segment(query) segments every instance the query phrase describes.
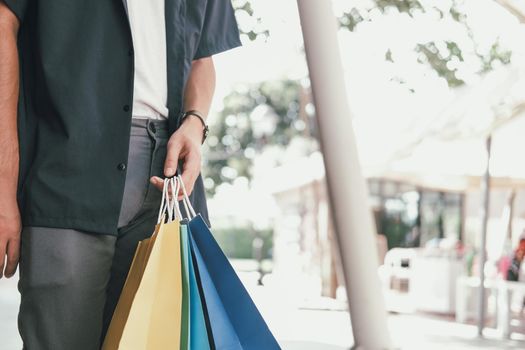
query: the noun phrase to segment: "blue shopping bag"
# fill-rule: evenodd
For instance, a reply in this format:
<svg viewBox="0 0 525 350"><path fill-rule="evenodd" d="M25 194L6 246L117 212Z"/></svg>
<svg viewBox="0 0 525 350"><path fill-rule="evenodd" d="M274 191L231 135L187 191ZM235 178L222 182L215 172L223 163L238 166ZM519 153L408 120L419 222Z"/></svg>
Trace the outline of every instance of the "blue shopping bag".
<svg viewBox="0 0 525 350"><path fill-rule="evenodd" d="M210 338L217 350L269 350L280 349L280 347L227 258L216 241L201 215L197 214L188 223L191 251L194 256L195 267L198 273L205 309L204 313L208 319L211 333Z"/></svg>
<svg viewBox="0 0 525 350"><path fill-rule="evenodd" d="M194 257L194 264L205 317L209 336L209 341L214 349L243 350L234 328L230 321L229 317L221 301L212 279L211 278L202 256L190 233L190 240L192 253Z"/></svg>

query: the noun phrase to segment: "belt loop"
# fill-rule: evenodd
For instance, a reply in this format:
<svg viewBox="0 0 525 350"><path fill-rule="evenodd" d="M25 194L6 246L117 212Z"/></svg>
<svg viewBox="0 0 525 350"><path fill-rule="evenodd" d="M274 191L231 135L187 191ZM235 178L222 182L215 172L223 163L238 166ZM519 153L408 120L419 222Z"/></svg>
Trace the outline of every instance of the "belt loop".
<svg viewBox="0 0 525 350"><path fill-rule="evenodd" d="M147 130L148 135L153 139L157 141L169 138L168 125L168 120L163 120L148 118L144 122L144 126Z"/></svg>
<svg viewBox="0 0 525 350"><path fill-rule="evenodd" d="M153 133L151 134L156 134L157 131L156 126L153 120L148 118L146 127L148 128L148 132Z"/></svg>

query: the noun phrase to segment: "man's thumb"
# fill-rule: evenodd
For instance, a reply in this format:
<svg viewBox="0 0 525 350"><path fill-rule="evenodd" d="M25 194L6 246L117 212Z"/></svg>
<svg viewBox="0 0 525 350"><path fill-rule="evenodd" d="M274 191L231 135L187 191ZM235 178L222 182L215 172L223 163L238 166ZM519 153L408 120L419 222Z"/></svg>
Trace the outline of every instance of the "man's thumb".
<svg viewBox="0 0 525 350"><path fill-rule="evenodd" d="M172 146L168 148L167 154L164 167L164 173L165 177L169 177L174 176L177 168L179 154L180 152L180 148L176 145L172 145Z"/></svg>

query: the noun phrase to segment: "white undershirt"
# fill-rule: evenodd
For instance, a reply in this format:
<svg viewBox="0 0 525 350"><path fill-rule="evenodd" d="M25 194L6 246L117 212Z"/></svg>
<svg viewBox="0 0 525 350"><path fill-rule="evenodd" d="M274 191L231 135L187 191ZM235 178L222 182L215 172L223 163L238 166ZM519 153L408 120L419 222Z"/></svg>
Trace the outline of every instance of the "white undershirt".
<svg viewBox="0 0 525 350"><path fill-rule="evenodd" d="M128 12L134 48L134 60L135 64L134 81L133 114L133 118L143 118L162 119L168 117L167 98L167 74L166 51L165 12L164 0L127 0Z"/></svg>

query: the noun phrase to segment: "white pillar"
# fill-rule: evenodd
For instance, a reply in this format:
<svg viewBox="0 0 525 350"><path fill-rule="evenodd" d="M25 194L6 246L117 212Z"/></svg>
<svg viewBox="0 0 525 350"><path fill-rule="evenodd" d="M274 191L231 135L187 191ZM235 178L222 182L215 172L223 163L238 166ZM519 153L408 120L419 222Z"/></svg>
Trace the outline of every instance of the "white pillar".
<svg viewBox="0 0 525 350"><path fill-rule="evenodd" d="M486 306L485 303L486 296L485 285L485 271L484 269L487 258L486 249L486 241L488 226L488 222L490 215L490 178L491 180L490 166L492 138L490 135L486 140L486 168L482 183L483 204L481 217L482 219L481 236L479 260L479 264L480 284L478 292L478 336L482 337L485 321L486 312L485 311Z"/></svg>
<svg viewBox="0 0 525 350"><path fill-rule="evenodd" d="M356 349L376 350L392 348L387 322L384 301L377 272L378 266L378 259L375 228L369 203L366 183L360 168L346 92L341 59L337 38L337 24L331 6L331 0L298 0L299 10L318 123L320 131L320 139L326 169L328 189L338 245L343 267Z"/></svg>

